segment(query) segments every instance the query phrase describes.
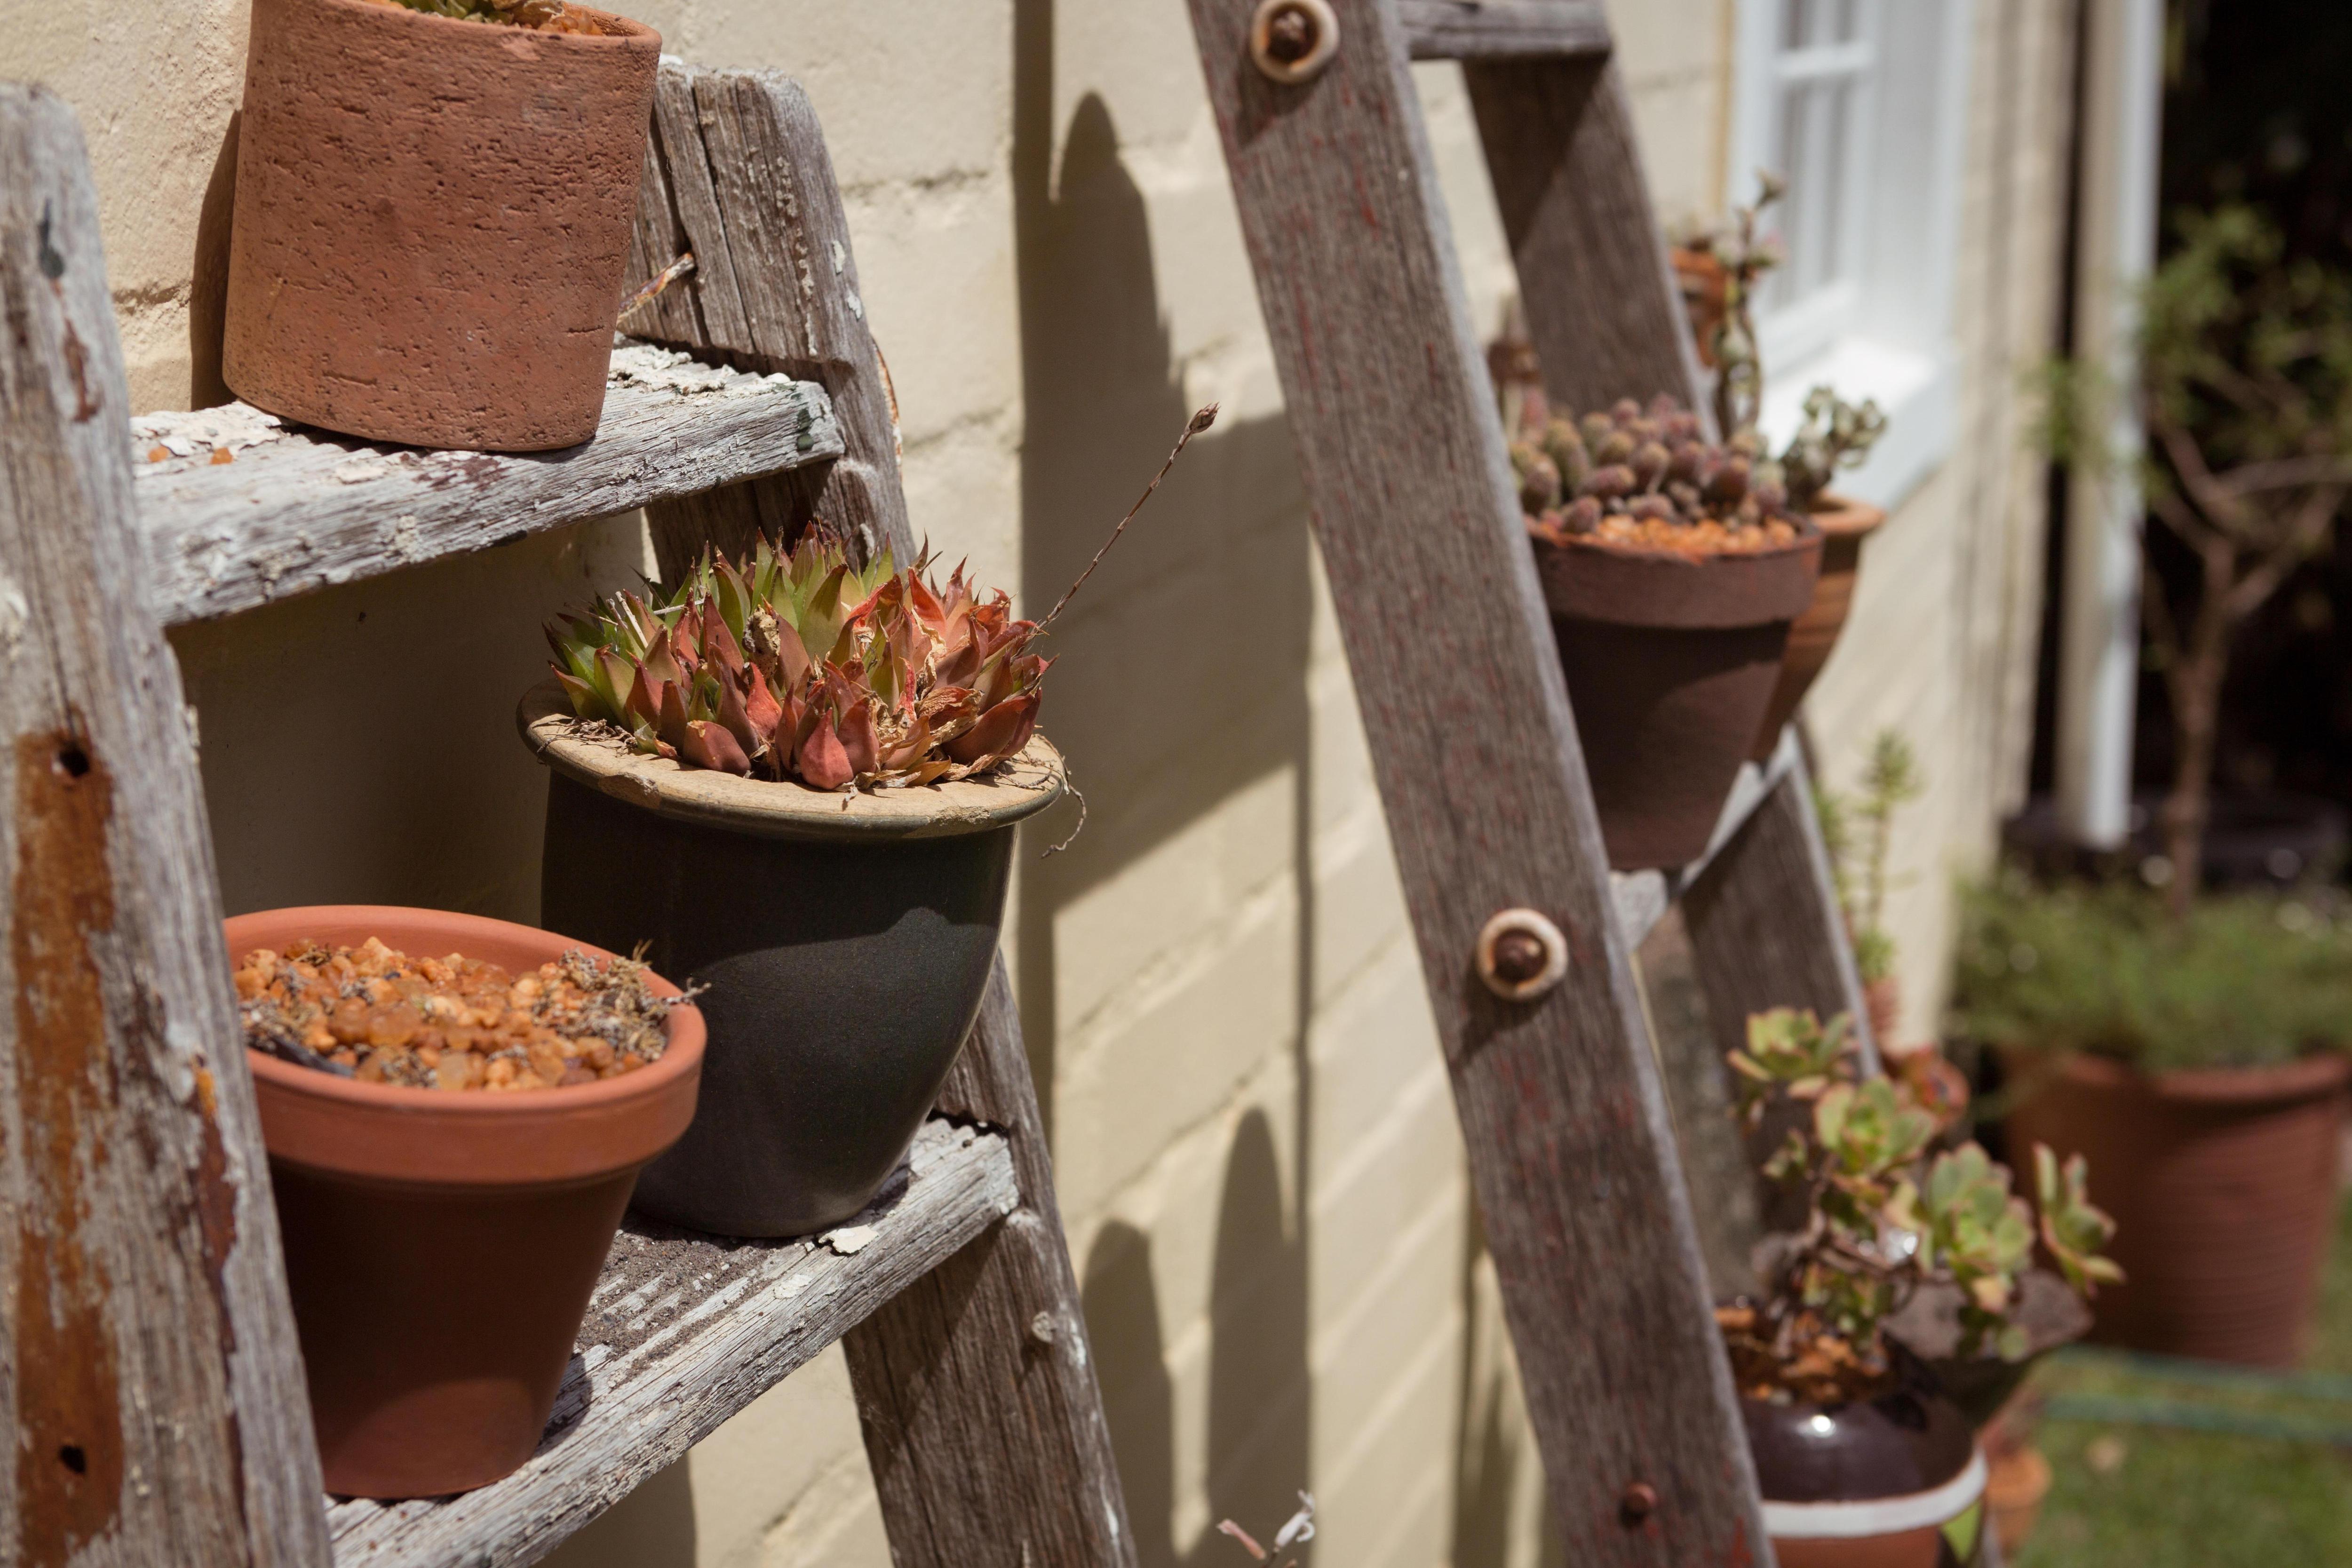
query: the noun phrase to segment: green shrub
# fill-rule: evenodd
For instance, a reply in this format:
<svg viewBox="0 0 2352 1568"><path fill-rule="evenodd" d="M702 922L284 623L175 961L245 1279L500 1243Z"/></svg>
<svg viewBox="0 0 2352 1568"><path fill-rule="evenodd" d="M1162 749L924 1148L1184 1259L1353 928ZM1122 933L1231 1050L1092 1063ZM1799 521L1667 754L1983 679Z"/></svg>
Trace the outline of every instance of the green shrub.
<svg viewBox="0 0 2352 1568"><path fill-rule="evenodd" d="M1986 1044L2038 1051L2081 1051L2123 1060L2147 1070L2275 1064L2323 1048L2352 1047L2352 923L2330 898L2242 894L2200 898L2176 919L2155 895L2130 886L2042 888L2015 872L1967 892L1954 996L1955 1021L1966 1034Z"/></svg>

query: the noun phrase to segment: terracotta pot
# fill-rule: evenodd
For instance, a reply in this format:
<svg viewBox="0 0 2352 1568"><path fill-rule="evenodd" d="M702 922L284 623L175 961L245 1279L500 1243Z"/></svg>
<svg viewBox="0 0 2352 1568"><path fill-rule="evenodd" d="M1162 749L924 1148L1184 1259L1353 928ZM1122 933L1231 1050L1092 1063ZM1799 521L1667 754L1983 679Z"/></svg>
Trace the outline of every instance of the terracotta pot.
<svg viewBox="0 0 2352 1568"><path fill-rule="evenodd" d="M1820 571L1810 604L1792 624L1783 653L1780 672L1749 755L1759 763L1770 757L1782 731L1828 660L1850 611L1863 541L1884 523L1886 513L1879 508L1831 494L1818 497L1810 513L1824 537Z"/></svg>
<svg viewBox="0 0 2352 1568"><path fill-rule="evenodd" d="M1790 546L1759 553L1703 558L1619 550L1572 540L1563 547L1538 542L1536 554L1612 868L1622 870L1682 867L1704 852L1775 682L1790 622L1810 603L1823 542L1815 532Z"/></svg>
<svg viewBox="0 0 2352 1568"><path fill-rule="evenodd" d="M2160 1353L2266 1366L2291 1366L2298 1361L2335 1222L2340 1147L2352 1062L2331 1053L2279 1067L2142 1074L2112 1060L2078 1055L2056 1065L2007 1052L2009 1073L2024 1096L2006 1123L2012 1158L2022 1170L2036 1141L2088 1158L2090 1197L2118 1222L2109 1252L2128 1275L2126 1284L2102 1287L2094 1302L2094 1339Z"/></svg>
<svg viewBox="0 0 2352 1568"><path fill-rule="evenodd" d="M500 450L560 448L589 439L598 424L640 177L660 37L645 25L579 8L606 30L600 36L557 34L434 16L364 0L255 0L240 131L223 361L223 378L246 401L289 418L380 441Z"/></svg>
<svg viewBox="0 0 2352 1568"><path fill-rule="evenodd" d="M1742 1412L1763 1498L1765 1522L1780 1568L1967 1568L1980 1562L1987 1466L1967 1421L1948 1401L1921 1384L1876 1398L1837 1405L1777 1405L1743 1397Z"/></svg>
<svg viewBox="0 0 2352 1568"><path fill-rule="evenodd" d="M902 1161L973 1022L996 954L1017 824L1060 796L1060 758L1040 735L1015 759L1010 778L852 795L689 768L576 733L568 704L551 680L527 696L519 715L527 742L551 769L541 912L549 926L615 949L644 944L655 967L709 988L698 999L710 1033L701 1107L685 1137L646 1173L635 1199L642 1212L720 1236L774 1237L816 1233L864 1209Z"/></svg>
<svg viewBox="0 0 2352 1568"><path fill-rule="evenodd" d="M548 1420L593 1286L641 1166L680 1136L692 1116L703 1055L703 1023L692 1005L670 1013L669 1043L660 1060L618 1079L527 1093L449 1092L360 1082L249 1051L325 1483L331 1492L387 1500L443 1495L483 1486L514 1470L533 1454ZM574 951L610 954L532 928L468 915L396 907L323 906L255 912L225 922L231 954L306 940L357 945L372 936L413 955L464 954L521 971ZM677 986L653 976L657 994L677 995Z"/></svg>
<svg viewBox="0 0 2352 1568"><path fill-rule="evenodd" d="M2040 1511L2053 1481L2050 1463L2038 1448L2030 1446L2011 1448L1990 1461L1985 1497L2003 1562L2014 1562L2038 1523Z"/></svg>

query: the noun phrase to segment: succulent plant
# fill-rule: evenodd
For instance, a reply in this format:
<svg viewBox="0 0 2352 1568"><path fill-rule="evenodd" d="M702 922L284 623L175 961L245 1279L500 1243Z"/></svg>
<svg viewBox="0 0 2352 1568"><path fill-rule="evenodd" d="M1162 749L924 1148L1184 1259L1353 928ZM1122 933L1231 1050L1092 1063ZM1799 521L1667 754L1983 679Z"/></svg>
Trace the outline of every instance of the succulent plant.
<svg viewBox="0 0 2352 1568"><path fill-rule="evenodd" d="M1874 399L1856 406L1838 398L1830 386L1812 387L1803 405L1805 420L1780 458L1779 466L1790 504L1804 510L1826 489L1836 469L1858 467L1886 428L1886 419Z"/></svg>
<svg viewBox="0 0 2352 1568"><path fill-rule="evenodd" d="M564 0L375 0L379 4L394 4L415 11L461 19L561 31L596 31L583 18L569 15Z"/></svg>
<svg viewBox="0 0 2352 1568"><path fill-rule="evenodd" d="M1675 237L1680 247L1712 258L1721 282L1721 300L1711 305L1694 300L1694 327L1703 361L1717 372L1713 401L1718 428L1727 431L1749 430L1755 425L1762 394L1762 369L1753 314L1754 300L1763 278L1780 266L1785 258L1777 237L1757 234L1761 214L1786 195L1787 181L1775 174L1759 170L1757 199L1717 226L1690 225Z"/></svg>
<svg viewBox="0 0 2352 1568"><path fill-rule="evenodd" d="M1003 592L982 597L958 566L941 589L929 581L928 557L900 572L886 552L860 569L837 544L813 532L787 555L762 542L748 563L709 554L676 587L647 599L627 591L547 626L557 675L578 717L617 725L638 750L732 773L798 779L817 789L903 786L971 776L1020 751L1034 731L1046 658L1027 650L1039 625L1014 617Z"/></svg>
<svg viewBox="0 0 2352 1568"><path fill-rule="evenodd" d="M1551 542L1595 531L1605 516L1622 516L1673 525L1713 522L1728 529L1751 529L1771 519L1790 517L1785 491L1758 461L1759 447L1751 435L1717 446L1705 440L1699 417L1670 396L1661 394L1645 407L1629 398L1582 417L1547 415L1541 424L1526 426L1509 449L1529 532Z"/></svg>
<svg viewBox="0 0 2352 1568"><path fill-rule="evenodd" d="M1749 1394L1824 1400L1862 1395L1891 1374L1883 1326L1921 1286L1937 1282L1960 1288L1960 1354L2022 1358L2028 1346L2013 1317L2020 1277L2032 1263L2037 1235L2069 1286L2086 1298L2122 1272L2097 1252L2113 1233L2113 1221L2088 1202L2081 1157L2060 1167L2046 1147L2036 1146L2040 1228L2024 1199L2011 1192L2011 1174L1973 1142L1938 1152L1941 1118L1901 1079L1858 1077L1848 1021L1843 1016L1823 1026L1812 1013L1780 1008L1749 1017L1747 1047L1728 1055L1741 1090L1738 1113L1752 1132L1772 1113L1791 1124L1762 1170L1805 1199L1804 1229L1769 1241L1763 1299L1718 1312L1741 1387Z"/></svg>

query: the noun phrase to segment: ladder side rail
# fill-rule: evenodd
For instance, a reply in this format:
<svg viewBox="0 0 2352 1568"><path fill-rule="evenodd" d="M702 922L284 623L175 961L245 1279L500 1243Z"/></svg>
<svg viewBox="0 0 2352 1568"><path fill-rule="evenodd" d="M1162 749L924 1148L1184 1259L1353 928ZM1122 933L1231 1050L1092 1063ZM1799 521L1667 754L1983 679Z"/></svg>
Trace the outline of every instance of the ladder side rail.
<svg viewBox="0 0 2352 1568"><path fill-rule="evenodd" d="M1276 86L1246 57L1252 0L1190 0L1195 32L1286 398L1302 475L1354 679L1557 1518L1571 1558L1600 1566L1768 1559L1751 1463L1709 1305L1673 1131L1614 910L1590 788L1419 114L1394 0L1341 0L1339 50L1323 74L1301 87ZM1492 914L1532 906L1562 928L1570 955L1568 982L1533 1004L1504 1004L1473 976L1473 944Z"/></svg>
<svg viewBox="0 0 2352 1568"><path fill-rule="evenodd" d="M1781 775L1764 800L1711 858L1681 902L1714 1044L1713 1069L1729 1077L1723 1056L1745 1044L1747 1018L1781 1005L1810 1009L1825 1019L1843 1013L1851 1019L1865 1075L1881 1071L1881 1062L1812 800L1811 786L1792 727L1785 731L1775 763ZM1784 1191L1754 1173L1793 1123L1768 1121L1746 1139L1727 1120L1691 1118L1682 1129L1685 1140L1707 1145L1696 1168L1746 1171L1753 1184L1754 1201L1723 1203L1723 1215L1753 1215L1759 1225L1748 1247L1766 1231L1801 1228L1804 1215ZM1727 1145L1744 1145L1742 1158L1730 1158Z"/></svg>
<svg viewBox="0 0 2352 1568"><path fill-rule="evenodd" d="M940 1111L1000 1130L1011 1142L1021 1203L1006 1219L851 1331L845 1342L870 1461L898 1568L1129 1568L1135 1552L1053 1183L1050 1154L1003 956L997 958L978 1022L940 1099ZM820 126L801 88L781 73L699 69L665 61L656 94L655 137L633 273L642 280L689 248L698 267L626 323L650 338L816 379L830 392L847 452L832 465L740 486L703 500L649 509L665 572L693 557L708 540L740 549L760 530L781 535L818 516L910 559L914 544L903 499L888 381L866 324L842 203Z"/></svg>
<svg viewBox="0 0 2352 1568"><path fill-rule="evenodd" d="M13 1463L0 1489L0 1558L34 1564L247 1563L324 1568L329 1560L321 1488L254 1095L241 1044L190 717L150 597L125 430L131 412L84 141L69 107L44 89L0 83L0 733L8 740L9 811L0 818L0 957L13 1002L0 1016L0 1396L15 1436Z"/></svg>
<svg viewBox="0 0 2352 1568"><path fill-rule="evenodd" d="M1669 394L1698 412L1706 428L1714 425L1686 315L1653 212L1622 75L1607 57L1465 62L1464 74L1505 230L1513 251L1528 330L1550 401L1582 415L1630 396L1645 403L1657 393Z"/></svg>

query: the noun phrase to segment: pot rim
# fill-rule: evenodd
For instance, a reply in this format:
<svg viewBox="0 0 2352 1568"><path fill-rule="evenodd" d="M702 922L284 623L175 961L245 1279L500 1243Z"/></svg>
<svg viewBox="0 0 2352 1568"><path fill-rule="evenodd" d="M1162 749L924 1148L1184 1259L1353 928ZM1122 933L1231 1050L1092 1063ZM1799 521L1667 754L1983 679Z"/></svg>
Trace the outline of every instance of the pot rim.
<svg viewBox="0 0 2352 1568"><path fill-rule="evenodd" d="M1010 771L987 778L875 792L819 791L796 782L741 777L633 752L617 738L583 734L560 685L551 678L529 689L517 708L517 723L525 742L542 763L574 782L664 817L761 837L864 842L961 837L1011 826L1052 805L1066 788L1066 765L1041 731L1010 762Z"/></svg>
<svg viewBox="0 0 2352 1568"><path fill-rule="evenodd" d="M567 7L587 14L604 24L625 30L588 35L516 27L509 29L562 49L597 48L641 49L648 40L657 48L660 43L659 32L648 25L619 14L566 0ZM499 25L414 10L405 5L377 0L305 0L310 5L348 13L394 13L394 18L380 25L396 26L414 25L467 29L497 28Z"/></svg>
<svg viewBox="0 0 2352 1568"><path fill-rule="evenodd" d="M1874 504L1825 490L1815 497L1808 510L1809 517L1826 537L1860 539L1874 531L1885 522L1888 515L1885 509Z"/></svg>
<svg viewBox="0 0 2352 1568"><path fill-rule="evenodd" d="M1989 1468L1980 1444L1972 1446L1969 1460L1955 1477L1924 1491L1883 1498L1793 1502L1761 1500L1767 1534L1777 1540L1852 1540L1874 1538L1941 1526L1957 1518L1986 1493Z"/></svg>
<svg viewBox="0 0 2352 1568"><path fill-rule="evenodd" d="M635 1147L657 1134L640 1131L614 1136L626 1152L596 1155L583 1140L565 1149L564 1128L666 1121L658 1103L682 1095L689 1113L704 1056L706 1026L699 1010L688 1002L669 1010L667 1046L659 1059L618 1079L521 1093L457 1092L359 1081L291 1063L247 1046L245 1056L263 1103L265 1140L272 1155L320 1173L436 1187L559 1184L602 1178L641 1164L674 1140L684 1122L648 1150ZM299 931L318 940L351 941L357 932L444 931L458 952L471 942L541 949L550 960L570 951L609 961L609 951L537 928L485 917L408 906L314 905L250 911L222 922L231 958L266 940L239 933L259 927ZM355 1117L401 1129L394 1142L419 1144L415 1161L383 1151L339 1144L327 1127ZM425 1157L423 1143L502 1146L487 1167L457 1171ZM648 971L648 987L665 997L683 994L677 984ZM413 952L417 937L404 933L397 939Z"/></svg>
<svg viewBox="0 0 2352 1568"><path fill-rule="evenodd" d="M1800 529L1799 537L1789 544L1751 552L1722 552L1702 554L1623 546L1580 535L1563 535L1560 541L1530 536L1530 542L1539 552L1548 549L1557 552L1580 551L1619 560L1696 568L1758 563L1773 563L1818 548L1825 536L1819 517L1810 512L1801 518L1782 519L1809 526Z"/></svg>
<svg viewBox="0 0 2352 1568"><path fill-rule="evenodd" d="M2198 1104L2234 1104L2284 1103L2340 1094L2352 1078L2352 1059L2334 1049L2325 1049L2287 1063L2162 1069L2151 1073L2121 1060L2078 1050L2063 1052L2055 1065L2056 1073L2081 1087L2126 1092L2136 1090L2164 1100ZM2006 1045L2000 1053L2028 1074L2049 1071L2050 1052Z"/></svg>

